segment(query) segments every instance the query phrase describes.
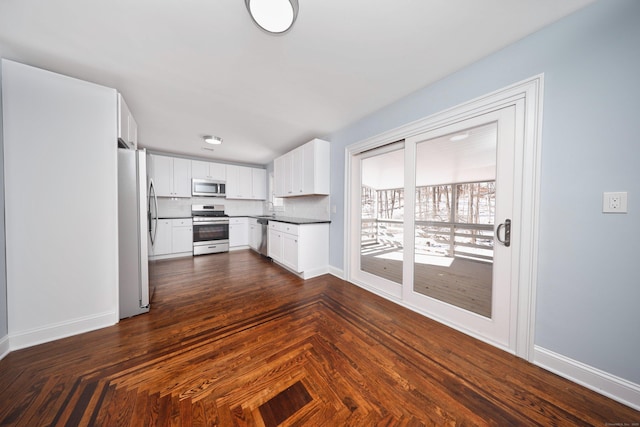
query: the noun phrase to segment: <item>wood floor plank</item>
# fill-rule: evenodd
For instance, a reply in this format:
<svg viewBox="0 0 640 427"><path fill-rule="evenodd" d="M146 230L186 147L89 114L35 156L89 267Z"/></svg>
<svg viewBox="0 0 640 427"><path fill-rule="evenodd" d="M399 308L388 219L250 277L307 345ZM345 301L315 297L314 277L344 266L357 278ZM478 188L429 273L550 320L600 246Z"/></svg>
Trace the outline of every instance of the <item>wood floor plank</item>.
<svg viewBox="0 0 640 427"><path fill-rule="evenodd" d="M283 416L272 418L282 426L297 425L413 426L418 425L602 425L619 422L640 422L639 412L408 310L329 275L304 281L251 251L152 262L150 278L156 286L150 313L121 321L119 325L9 353L0 363L0 425L128 425L265 426L259 407L298 383L309 393L301 407L289 415L288 401L277 405Z"/></svg>
<svg viewBox="0 0 640 427"><path fill-rule="evenodd" d="M414 266L414 290L419 293L448 303L486 317L491 317L492 289L492 263L489 263L461 258L445 258L452 261L451 265L445 267L426 263L416 262ZM397 283L402 283L403 265L401 247L380 245L364 247L361 256L361 270Z"/></svg>

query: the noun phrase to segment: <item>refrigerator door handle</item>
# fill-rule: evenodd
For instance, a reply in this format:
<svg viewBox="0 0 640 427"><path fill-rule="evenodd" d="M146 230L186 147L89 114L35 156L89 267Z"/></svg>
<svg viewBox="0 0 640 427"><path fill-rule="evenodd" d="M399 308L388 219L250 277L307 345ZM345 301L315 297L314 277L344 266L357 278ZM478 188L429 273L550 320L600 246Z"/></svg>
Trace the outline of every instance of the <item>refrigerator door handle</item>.
<svg viewBox="0 0 640 427"><path fill-rule="evenodd" d="M150 218L149 223L150 231L149 229L150 234L150 238L152 246L155 244L157 234L158 218L158 205L156 193L154 184L152 179L150 179L149 190L149 214ZM154 202L155 214L154 221L156 226L151 226L151 197L153 197Z"/></svg>

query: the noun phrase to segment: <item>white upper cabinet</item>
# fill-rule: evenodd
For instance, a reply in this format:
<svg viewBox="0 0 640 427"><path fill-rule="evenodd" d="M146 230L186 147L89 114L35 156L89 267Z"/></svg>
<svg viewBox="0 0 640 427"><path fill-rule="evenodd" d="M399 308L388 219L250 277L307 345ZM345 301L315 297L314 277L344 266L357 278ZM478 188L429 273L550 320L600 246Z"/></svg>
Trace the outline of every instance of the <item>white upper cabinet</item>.
<svg viewBox="0 0 640 427"><path fill-rule="evenodd" d="M117 132L118 140L126 145L129 149L137 149L138 144L137 131L138 129L137 124L126 103L122 95L118 93L117 97L118 119L117 127L118 131Z"/></svg>
<svg viewBox="0 0 640 427"><path fill-rule="evenodd" d="M192 171L192 179L210 179L210 175L209 164L208 162L201 161L197 161L193 160L191 163Z"/></svg>
<svg viewBox="0 0 640 427"><path fill-rule="evenodd" d="M286 173L284 173L286 156L282 156L274 159L274 186L273 190L274 194L278 197L282 197L282 195L286 194L285 187L285 181Z"/></svg>
<svg viewBox="0 0 640 427"><path fill-rule="evenodd" d="M215 163L210 163L209 165L210 175L210 179L215 180L222 181L226 181L226 166L225 164Z"/></svg>
<svg viewBox="0 0 640 427"><path fill-rule="evenodd" d="M252 178L251 169L248 167L232 165L227 165L226 199L250 199L252 191Z"/></svg>
<svg viewBox="0 0 640 427"><path fill-rule="evenodd" d="M191 161L186 159L174 158L173 167L173 179L174 197L191 197Z"/></svg>
<svg viewBox="0 0 640 427"><path fill-rule="evenodd" d="M192 178L197 179L206 179L218 181L226 181L226 165L224 164L202 161L198 161L194 160L191 162L192 172Z"/></svg>
<svg viewBox="0 0 640 427"><path fill-rule="evenodd" d="M158 197L191 197L191 160L150 154L149 173L154 182L156 193Z"/></svg>
<svg viewBox="0 0 640 427"><path fill-rule="evenodd" d="M274 168L275 192L277 197L291 197L309 195L328 195L330 191L330 143L319 139L315 139L274 160Z"/></svg>
<svg viewBox="0 0 640 427"><path fill-rule="evenodd" d="M263 169L232 165L227 165L226 194L226 199L241 199L262 200L266 199L266 170Z"/></svg>
<svg viewBox="0 0 640 427"><path fill-rule="evenodd" d="M162 197L172 197L173 193L173 159L169 157L154 155L149 155L148 170L150 177L153 181L155 188L156 195Z"/></svg>
<svg viewBox="0 0 640 427"><path fill-rule="evenodd" d="M289 196L294 196L307 194L309 193L304 193L304 184L302 181L302 172L306 165L303 165L303 145L293 150L289 155L289 161L285 163L289 164L290 171L288 175L289 181L285 179L287 192Z"/></svg>
<svg viewBox="0 0 640 427"><path fill-rule="evenodd" d="M266 170L264 169L252 168L252 199L261 200L265 200L267 197L267 185Z"/></svg>
<svg viewBox="0 0 640 427"><path fill-rule="evenodd" d="M300 175L302 193L307 194L330 195L330 144L329 142L316 139L302 146L302 154L301 163L303 166Z"/></svg>

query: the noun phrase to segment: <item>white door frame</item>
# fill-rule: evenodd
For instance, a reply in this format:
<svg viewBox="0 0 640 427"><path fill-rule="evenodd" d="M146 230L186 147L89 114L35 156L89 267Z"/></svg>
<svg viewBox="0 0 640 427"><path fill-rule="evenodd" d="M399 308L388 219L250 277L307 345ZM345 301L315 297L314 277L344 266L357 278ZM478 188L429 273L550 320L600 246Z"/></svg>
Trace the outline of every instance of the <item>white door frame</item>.
<svg viewBox="0 0 640 427"><path fill-rule="evenodd" d="M543 86L544 75L540 74L531 78L446 110L345 147L345 222L344 237L345 251L344 258L346 279L374 293L380 293L363 283L352 280L351 253L355 244L360 245L360 236L354 236L354 230L360 229L355 224L354 214L350 201L353 196L351 177L352 163L358 154L377 147L434 130L462 120L518 103L524 103L524 114L516 119L524 121L519 127L524 130L522 150L522 187L520 191L521 198L518 207L521 211L520 235L521 239L519 258L518 290L515 354L529 361L533 361L538 244L539 188L542 116ZM430 315L418 310L401 299L382 294L380 295L424 315ZM466 330L461 331L493 345L497 344ZM456 325L448 325L458 329Z"/></svg>

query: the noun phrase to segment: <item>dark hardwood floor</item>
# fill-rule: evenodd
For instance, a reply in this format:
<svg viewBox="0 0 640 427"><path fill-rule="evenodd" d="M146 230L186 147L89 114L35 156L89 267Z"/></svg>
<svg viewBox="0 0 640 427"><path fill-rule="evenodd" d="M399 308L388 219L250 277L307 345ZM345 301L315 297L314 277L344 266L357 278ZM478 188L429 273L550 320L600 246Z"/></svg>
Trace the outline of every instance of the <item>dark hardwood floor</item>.
<svg viewBox="0 0 640 427"><path fill-rule="evenodd" d="M150 313L125 320L112 327L10 353L0 363L0 424L28 426L63 425L220 425L225 426L338 425L491 425L504 426L595 425L640 422L640 413L514 357L328 275L304 281L248 250L226 254L153 262L150 277L157 286Z"/></svg>

